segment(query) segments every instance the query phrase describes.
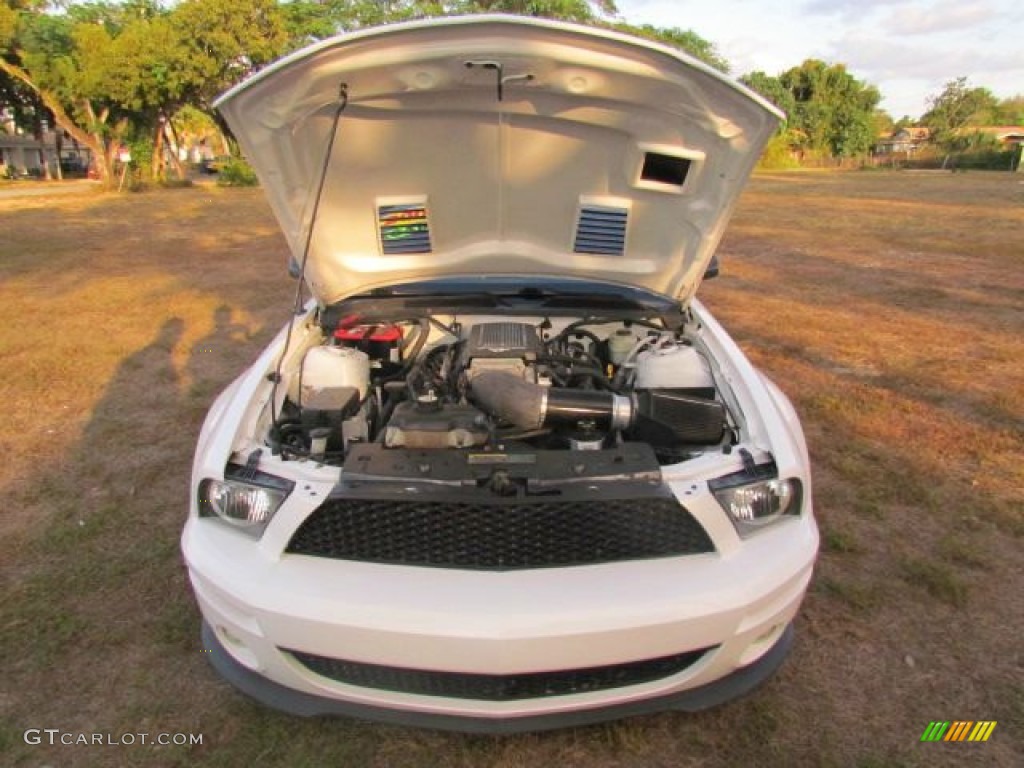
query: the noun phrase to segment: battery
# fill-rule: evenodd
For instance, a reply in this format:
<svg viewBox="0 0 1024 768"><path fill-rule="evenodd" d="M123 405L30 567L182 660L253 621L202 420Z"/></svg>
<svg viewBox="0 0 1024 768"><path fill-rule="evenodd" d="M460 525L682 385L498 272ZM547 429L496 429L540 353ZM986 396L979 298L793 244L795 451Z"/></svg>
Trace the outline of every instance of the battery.
<svg viewBox="0 0 1024 768"><path fill-rule="evenodd" d="M337 344L341 346L352 347L364 352L376 367L388 368L401 362L401 347L403 339L402 329L397 325L385 323L381 324L363 324L358 316L347 316L341 320L333 335Z"/></svg>

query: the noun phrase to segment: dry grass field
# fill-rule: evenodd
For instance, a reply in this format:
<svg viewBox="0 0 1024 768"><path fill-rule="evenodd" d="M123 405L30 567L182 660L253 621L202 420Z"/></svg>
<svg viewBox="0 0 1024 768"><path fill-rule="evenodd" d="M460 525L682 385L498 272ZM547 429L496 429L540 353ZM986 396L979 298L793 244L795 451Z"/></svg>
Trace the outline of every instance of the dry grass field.
<svg viewBox="0 0 1024 768"><path fill-rule="evenodd" d="M1024 378L1024 176L1003 174L809 173L760 176L748 190L721 250L724 270L700 295L752 357L794 400L809 436L823 546L817 574L798 623L795 651L776 677L746 699L699 715L668 714L561 732L500 738L463 736L331 719L305 721L261 709L222 683L201 654L198 618L178 551L194 440L211 398L255 356L286 318L293 284L286 276L283 243L258 190L183 189L130 196L69 195L0 200L0 407L0 596L0 765L9 766L564 766L702 766L1017 766L1024 763ZM27 745L22 736L29 727L87 734L202 733L203 744L195 747ZM929 720L998 720L988 744L923 744L918 741Z"/></svg>

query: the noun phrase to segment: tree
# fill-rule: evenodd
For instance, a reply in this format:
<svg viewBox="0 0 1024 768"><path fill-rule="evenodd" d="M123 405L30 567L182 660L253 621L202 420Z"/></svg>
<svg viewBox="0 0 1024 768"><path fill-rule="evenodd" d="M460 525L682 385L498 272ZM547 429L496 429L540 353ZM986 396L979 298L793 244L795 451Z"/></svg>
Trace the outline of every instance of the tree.
<svg viewBox="0 0 1024 768"><path fill-rule="evenodd" d="M75 58L80 74L76 84L77 93L95 103L106 103L109 111L118 116L113 133L118 141L108 143L105 164L113 171L114 152L123 141L134 144L135 166L142 167L143 159L151 159L153 176L162 176L164 165L164 136L168 112L173 112L180 103L182 86L173 63L177 54L178 41L169 22L169 13L158 6L135 2L134 14L119 20L116 15L124 6L112 8L106 23L94 23L84 20L74 29ZM118 20L116 24L109 24L111 17Z"/></svg>
<svg viewBox="0 0 1024 768"><path fill-rule="evenodd" d="M461 12L454 6L472 5L468 3L446 3L435 0L290 0L277 4L283 19L290 50L295 49L339 33L384 24Z"/></svg>
<svg viewBox="0 0 1024 768"><path fill-rule="evenodd" d="M1001 125L1024 125L1024 94L1018 94L1012 97L1001 100L994 111L994 124Z"/></svg>
<svg viewBox="0 0 1024 768"><path fill-rule="evenodd" d="M178 46L172 65L179 80L182 100L207 109L217 95L282 55L290 46L285 16L276 0L186 0L173 9L168 20Z"/></svg>
<svg viewBox="0 0 1024 768"><path fill-rule="evenodd" d="M448 12L463 12L506 13L529 16L536 16L581 22L591 22L601 15L613 15L618 12L614 0L474 0L470 2L454 3Z"/></svg>
<svg viewBox="0 0 1024 768"><path fill-rule="evenodd" d="M683 30L679 28L662 28L648 24L636 26L620 23L613 26L617 30L655 41L681 50L702 61L724 73L728 73L730 69L729 62L719 54L715 45L691 30Z"/></svg>
<svg viewBox="0 0 1024 768"><path fill-rule="evenodd" d="M877 107L873 112L872 116L873 132L875 137L892 134L895 131L896 123L894 119L887 111Z"/></svg>
<svg viewBox="0 0 1024 768"><path fill-rule="evenodd" d="M788 115L794 111L796 104L793 94L782 82L779 78L768 75L761 71L755 71L739 77L740 81L776 106Z"/></svg>
<svg viewBox="0 0 1024 768"><path fill-rule="evenodd" d="M891 117L876 107L881 98L877 89L858 80L849 74L842 64L830 64L817 60L807 60L801 66L792 68L776 77L757 70L739 78L743 83L777 106L787 114L787 122L779 130L793 150L821 152L834 156L848 157L866 153L874 143L881 128L892 126Z"/></svg>
<svg viewBox="0 0 1024 768"><path fill-rule="evenodd" d="M55 124L91 152L93 157L101 160L109 155L109 105L94 104L85 93L87 79L74 55L77 45L74 35L81 7L71 7L66 14L47 14L45 3L35 3L28 0L7 0L0 8L0 70L26 90L52 115ZM101 161L97 166L102 179L109 180L109 166ZM95 26L97 34L106 34L105 27Z"/></svg>
<svg viewBox="0 0 1024 768"><path fill-rule="evenodd" d="M280 5L294 48L345 31L418 18L463 14L486 13L504 13L552 18L585 23L593 23L603 17L616 15L617 10L614 0L457 0L446 2L435 0L293 0Z"/></svg>
<svg viewBox="0 0 1024 768"><path fill-rule="evenodd" d="M131 137L150 145L156 174L162 171L164 133L176 112L188 103L208 109L213 97L286 51L290 44L284 16L276 0L187 0L167 10L159 0L135 0L68 5L62 13L48 13L44 0L7 0L0 8L0 71L32 92L61 128L90 150L101 178L111 184L117 148Z"/></svg>
<svg viewBox="0 0 1024 768"><path fill-rule="evenodd" d="M881 96L875 87L862 82L850 75L843 64L830 64L812 59L783 73L778 80L793 96L794 106L789 118L789 126L803 135L804 148L840 157L851 157L867 153L876 139L874 113Z"/></svg>
<svg viewBox="0 0 1024 768"><path fill-rule="evenodd" d="M965 148L965 129L969 126L987 124L998 107L998 100L987 88L977 87L969 87L967 77L960 77L947 83L942 92L929 98L929 108L922 118L922 124L930 128L933 140L940 146L949 151Z"/></svg>
<svg viewBox="0 0 1024 768"><path fill-rule="evenodd" d="M796 156L804 142L805 137L802 132L791 127L789 121L789 117L795 109L796 103L792 93L784 86L779 78L771 76L761 71L754 71L739 78L742 83L786 113L787 119L781 124L763 152L759 162L762 167L775 169L791 167L797 165Z"/></svg>

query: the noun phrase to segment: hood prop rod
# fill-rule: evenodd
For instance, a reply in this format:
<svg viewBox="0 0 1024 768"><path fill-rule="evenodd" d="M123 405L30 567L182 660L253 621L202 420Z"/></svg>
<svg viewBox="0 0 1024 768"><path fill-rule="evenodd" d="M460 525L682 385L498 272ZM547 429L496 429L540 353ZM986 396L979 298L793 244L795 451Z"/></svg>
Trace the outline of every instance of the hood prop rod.
<svg viewBox="0 0 1024 768"><path fill-rule="evenodd" d="M273 431L276 432L279 425L279 414L276 410L277 387L281 379L281 370L290 345L294 320L302 311L302 289L313 233L317 219L329 164L338 130L341 116L348 104L348 84L343 82L339 84L338 98L335 108L328 141L321 165L319 177L303 248L302 257L296 278L297 282L292 317L288 325L284 346L272 376L271 409Z"/></svg>
<svg viewBox="0 0 1024 768"><path fill-rule="evenodd" d="M341 116L348 104L348 88L347 83L340 83L339 88L339 94L333 117L325 153L322 160L317 187L303 249L300 271L299 291L297 293L297 302L301 294L302 279L307 262L313 233L317 219L328 168L334 145ZM296 314L300 311L297 305Z"/></svg>

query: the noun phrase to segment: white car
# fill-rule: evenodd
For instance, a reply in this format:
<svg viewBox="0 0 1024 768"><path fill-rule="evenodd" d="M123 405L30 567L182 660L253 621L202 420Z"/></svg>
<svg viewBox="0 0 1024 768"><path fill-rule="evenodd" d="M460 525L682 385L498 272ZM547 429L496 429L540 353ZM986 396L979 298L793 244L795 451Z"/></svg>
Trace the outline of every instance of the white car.
<svg viewBox="0 0 1024 768"><path fill-rule="evenodd" d="M302 715L336 714L455 730L509 732L575 725L665 709L698 710L747 692L776 670L792 644L792 622L808 586L818 547L805 439L791 403L746 357L695 297L743 185L782 116L745 87L675 50L605 30L517 17L478 16L398 24L337 37L291 55L225 94L217 106L254 166L291 249L292 270L311 295L260 358L216 399L199 438L182 549L202 616L204 645L218 671L240 690L271 706Z"/></svg>

